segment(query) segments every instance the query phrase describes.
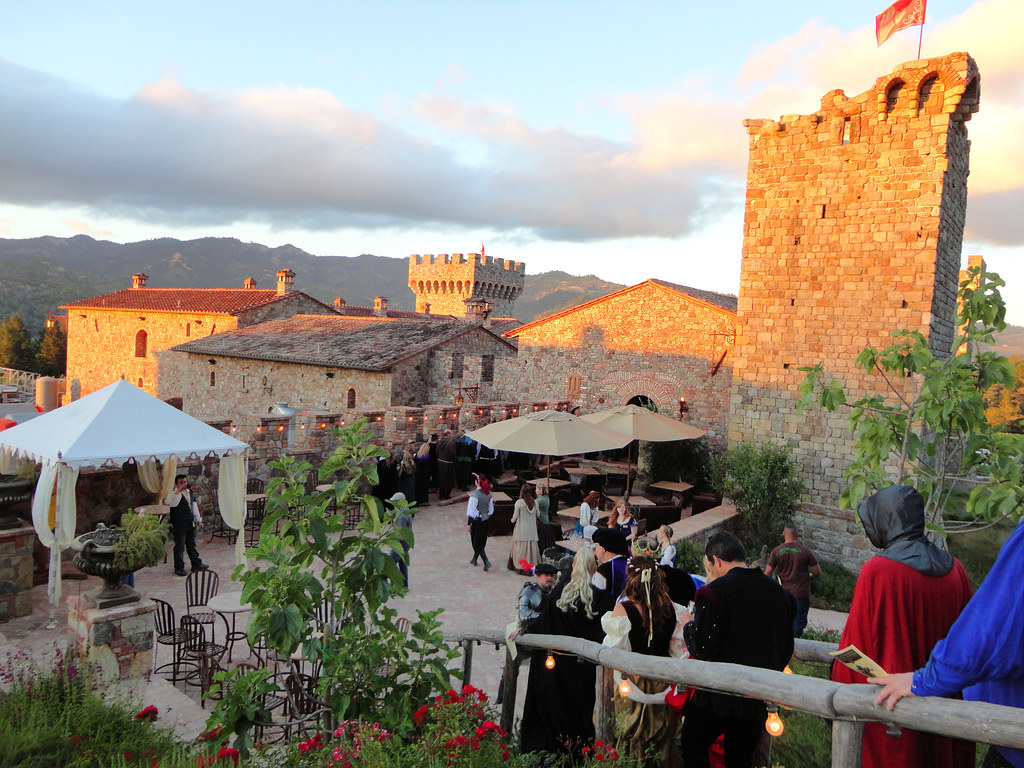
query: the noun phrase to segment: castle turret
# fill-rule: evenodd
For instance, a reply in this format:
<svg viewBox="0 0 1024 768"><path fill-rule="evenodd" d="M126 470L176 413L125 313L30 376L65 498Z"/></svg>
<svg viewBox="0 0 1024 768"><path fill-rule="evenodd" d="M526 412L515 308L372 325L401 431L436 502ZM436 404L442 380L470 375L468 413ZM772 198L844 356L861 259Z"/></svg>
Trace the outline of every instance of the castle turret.
<svg viewBox="0 0 1024 768"><path fill-rule="evenodd" d="M416 311L459 316L467 316L467 301L481 299L491 304L493 316L514 317L514 302L524 289L525 263L489 257L482 254L457 254L410 255L409 286L416 296Z"/></svg>

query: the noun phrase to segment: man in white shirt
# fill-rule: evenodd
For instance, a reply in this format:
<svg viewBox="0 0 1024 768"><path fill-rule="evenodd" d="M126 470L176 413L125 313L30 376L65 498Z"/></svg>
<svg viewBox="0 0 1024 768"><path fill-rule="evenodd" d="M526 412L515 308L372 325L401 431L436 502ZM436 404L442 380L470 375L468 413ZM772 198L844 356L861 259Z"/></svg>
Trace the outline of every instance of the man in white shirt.
<svg viewBox="0 0 1024 768"><path fill-rule="evenodd" d="M202 528L203 524L195 498L188 486L187 476L180 474L175 477L174 489L165 497L164 503L170 507L169 517L174 543L173 555L174 561L174 573L179 576L185 576L184 555L187 550L193 572L207 570L208 566L203 563L197 550L195 531Z"/></svg>

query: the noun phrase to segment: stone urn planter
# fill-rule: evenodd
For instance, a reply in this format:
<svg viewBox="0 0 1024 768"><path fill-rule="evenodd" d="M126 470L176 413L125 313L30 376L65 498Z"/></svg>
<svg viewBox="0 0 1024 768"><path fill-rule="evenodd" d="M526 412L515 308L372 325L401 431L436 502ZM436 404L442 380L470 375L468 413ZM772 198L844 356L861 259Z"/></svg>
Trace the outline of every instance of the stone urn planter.
<svg viewBox="0 0 1024 768"><path fill-rule="evenodd" d="M30 501L32 496L35 482L32 477L22 477L18 475L0 474L0 530L18 528L26 523L17 515L17 510L25 508L26 502Z"/></svg>
<svg viewBox="0 0 1024 768"><path fill-rule="evenodd" d="M101 522L96 530L80 535L73 541L72 546L77 552L73 560L76 567L85 574L97 576L104 580L104 586L83 594L85 599L100 608L108 608L140 601L141 595L132 588L120 582L122 577L135 570L124 570L114 564L114 545L127 534L125 530L108 528Z"/></svg>

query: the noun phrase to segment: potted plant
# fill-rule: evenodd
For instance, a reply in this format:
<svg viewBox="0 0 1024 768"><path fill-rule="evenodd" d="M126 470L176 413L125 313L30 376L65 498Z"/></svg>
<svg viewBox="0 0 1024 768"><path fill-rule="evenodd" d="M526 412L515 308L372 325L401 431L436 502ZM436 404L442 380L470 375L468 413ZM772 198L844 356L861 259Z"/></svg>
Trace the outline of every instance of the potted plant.
<svg viewBox="0 0 1024 768"><path fill-rule="evenodd" d="M135 590L122 582L123 576L145 567L157 564L163 557L167 535L167 526L157 517L150 515L139 515L129 511L121 517L121 527L107 527L100 522L96 530L81 535L74 540L72 547L79 551L74 558L74 564L84 573L101 577L105 582L104 586L84 595L98 607L106 608L138 601L141 597Z"/></svg>

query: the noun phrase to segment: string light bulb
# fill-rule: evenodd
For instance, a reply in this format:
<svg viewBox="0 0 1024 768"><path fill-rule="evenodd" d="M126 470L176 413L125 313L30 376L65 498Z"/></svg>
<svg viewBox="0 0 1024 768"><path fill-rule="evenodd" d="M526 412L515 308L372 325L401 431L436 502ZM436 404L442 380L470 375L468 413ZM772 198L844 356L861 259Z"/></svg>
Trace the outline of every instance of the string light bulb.
<svg viewBox="0 0 1024 768"><path fill-rule="evenodd" d="M768 716L765 723L765 728L770 735L774 737L780 736L784 732L785 728L784 724L778 714L778 708L774 706L768 708Z"/></svg>
<svg viewBox="0 0 1024 768"><path fill-rule="evenodd" d="M791 669L789 665L786 665L783 671L786 674L790 674L790 675L794 674L792 669Z"/></svg>
<svg viewBox="0 0 1024 768"><path fill-rule="evenodd" d="M624 675L621 680L620 684L618 687L618 691L623 697L628 696L631 690L631 686L629 681Z"/></svg>
<svg viewBox="0 0 1024 768"><path fill-rule="evenodd" d="M553 654L549 653L546 658L545 663L545 667L550 670L555 667L555 660Z"/></svg>

